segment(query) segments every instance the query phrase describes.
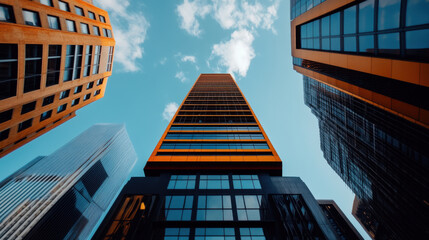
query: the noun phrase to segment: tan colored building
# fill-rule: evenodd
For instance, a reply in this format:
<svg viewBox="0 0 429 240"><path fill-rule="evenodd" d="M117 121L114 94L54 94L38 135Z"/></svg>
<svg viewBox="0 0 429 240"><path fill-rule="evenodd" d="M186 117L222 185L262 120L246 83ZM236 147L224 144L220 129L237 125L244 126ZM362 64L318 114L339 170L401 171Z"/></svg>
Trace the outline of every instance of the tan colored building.
<svg viewBox="0 0 429 240"><path fill-rule="evenodd" d="M74 0L0 0L0 158L75 116L75 111L103 97L108 77L111 75L114 48L115 42L113 38L110 22L107 12L92 5L92 1Z"/></svg>

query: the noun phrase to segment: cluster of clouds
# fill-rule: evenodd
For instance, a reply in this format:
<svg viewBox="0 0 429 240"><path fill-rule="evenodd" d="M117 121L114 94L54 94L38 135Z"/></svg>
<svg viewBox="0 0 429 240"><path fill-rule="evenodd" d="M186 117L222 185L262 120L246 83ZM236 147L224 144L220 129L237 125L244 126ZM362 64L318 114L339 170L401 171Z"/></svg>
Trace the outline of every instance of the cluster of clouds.
<svg viewBox="0 0 429 240"><path fill-rule="evenodd" d="M279 0L271 0L269 6L264 6L257 0L251 3L245 1L225 0L184 0L184 2L177 6L177 11L180 21L180 27L193 36L200 37L203 31L200 27L200 21L207 16L211 16L223 29L232 31L230 39L213 45L209 61L217 59L217 66L226 68L228 72L237 74L245 78L251 62L255 56L255 52L252 44L258 29L271 30L275 35L276 31L272 25L277 18L277 12L279 4Z"/></svg>
<svg viewBox="0 0 429 240"><path fill-rule="evenodd" d="M163 119L169 121L172 119L179 107L179 105L175 102L171 102L166 105L162 114Z"/></svg>

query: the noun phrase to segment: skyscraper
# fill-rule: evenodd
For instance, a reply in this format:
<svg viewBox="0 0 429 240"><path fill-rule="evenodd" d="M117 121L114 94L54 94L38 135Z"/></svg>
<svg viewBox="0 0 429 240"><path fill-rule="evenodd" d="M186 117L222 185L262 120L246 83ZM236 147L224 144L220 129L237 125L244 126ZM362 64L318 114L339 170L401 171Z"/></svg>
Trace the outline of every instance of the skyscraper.
<svg viewBox="0 0 429 240"><path fill-rule="evenodd" d="M5 155L70 119L75 116L76 110L103 97L108 77L111 75L114 48L115 42L112 34L112 30L107 12L92 5L92 1L74 0L47 0L25 1L11 1L1 0L0 5L0 136L0 157Z"/></svg>
<svg viewBox="0 0 429 240"><path fill-rule="evenodd" d="M259 122L231 75L227 74L201 74L176 113L148 161L144 169L146 176L133 178L127 183L95 234L94 239L258 239L337 239L336 233L315 199L304 183L298 177L282 177L282 163Z"/></svg>
<svg viewBox="0 0 429 240"><path fill-rule="evenodd" d="M136 161L137 157L131 142L123 125L105 124L97 124L90 128L57 151L46 157L38 157L0 183L0 239L87 239L102 215L119 191Z"/></svg>

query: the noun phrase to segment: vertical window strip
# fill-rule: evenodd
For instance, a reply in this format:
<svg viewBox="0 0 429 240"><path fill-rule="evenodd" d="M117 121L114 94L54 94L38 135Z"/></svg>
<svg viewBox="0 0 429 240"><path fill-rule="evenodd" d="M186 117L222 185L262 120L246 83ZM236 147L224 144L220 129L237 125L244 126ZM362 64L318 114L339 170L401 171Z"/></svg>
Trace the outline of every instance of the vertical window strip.
<svg viewBox="0 0 429 240"><path fill-rule="evenodd" d="M99 67L100 63L101 53L102 46L95 46L94 58L93 65L93 69L92 74L98 74L99 72Z"/></svg>

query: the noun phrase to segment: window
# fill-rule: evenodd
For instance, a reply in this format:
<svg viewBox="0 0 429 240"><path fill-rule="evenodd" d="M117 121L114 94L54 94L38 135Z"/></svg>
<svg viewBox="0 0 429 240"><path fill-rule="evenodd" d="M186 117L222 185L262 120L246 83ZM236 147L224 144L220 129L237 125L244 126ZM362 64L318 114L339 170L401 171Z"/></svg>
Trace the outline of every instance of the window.
<svg viewBox="0 0 429 240"><path fill-rule="evenodd" d="M0 44L0 100L8 98L16 95L17 87L17 44Z"/></svg>
<svg viewBox="0 0 429 240"><path fill-rule="evenodd" d="M75 86L74 94L80 93L82 90L83 86L81 85L76 87Z"/></svg>
<svg viewBox="0 0 429 240"><path fill-rule="evenodd" d="M99 72L99 68L101 53L101 46L95 46L94 59L93 65L93 69L92 74L98 74Z"/></svg>
<svg viewBox="0 0 429 240"><path fill-rule="evenodd" d="M330 35L329 26L330 26L329 21L329 16L325 16L327 17L322 18L322 36L328 36Z"/></svg>
<svg viewBox="0 0 429 240"><path fill-rule="evenodd" d="M165 142L161 145L160 149L222 149L226 150L233 149L269 149L268 145L265 143L227 143L216 142L212 143L196 143L192 142L188 143L179 143L169 142Z"/></svg>
<svg viewBox="0 0 429 240"><path fill-rule="evenodd" d="M199 195L198 198L197 221L231 221L233 220L231 200L231 196L227 195Z"/></svg>
<svg viewBox="0 0 429 240"><path fill-rule="evenodd" d="M20 123L19 122L18 128L18 132L20 132L31 127L32 125L32 123L33 119L29 119L25 121L24 121Z"/></svg>
<svg viewBox="0 0 429 240"><path fill-rule="evenodd" d="M8 22L15 23L15 19L13 10L12 6L1 4L0 5L0 21L3 22Z"/></svg>
<svg viewBox="0 0 429 240"><path fill-rule="evenodd" d="M344 25L343 23L344 30L344 34L352 34L356 33L356 6L352 6L344 10Z"/></svg>
<svg viewBox="0 0 429 240"><path fill-rule="evenodd" d="M12 119L13 109L9 109L11 110L4 111L0 113L0 123L2 123L8 121Z"/></svg>
<svg viewBox="0 0 429 240"><path fill-rule="evenodd" d="M8 138L10 130L11 129L6 129L2 131L0 131L0 141L2 141Z"/></svg>
<svg viewBox="0 0 429 240"><path fill-rule="evenodd" d="M61 10L70 12L69 4L67 2L59 1L58 0L59 6L59 7Z"/></svg>
<svg viewBox="0 0 429 240"><path fill-rule="evenodd" d="M331 36L340 35L340 12L338 12L331 15L330 16L330 34Z"/></svg>
<svg viewBox="0 0 429 240"><path fill-rule="evenodd" d="M213 239L220 240L235 240L235 233L234 228L196 228L195 231L195 239L198 240L209 240Z"/></svg>
<svg viewBox="0 0 429 240"><path fill-rule="evenodd" d="M90 34L89 32L89 28L88 24L82 23L80 23L81 29L81 33L84 34Z"/></svg>
<svg viewBox="0 0 429 240"><path fill-rule="evenodd" d="M89 11L88 10L88 15L90 19L96 20L95 14L93 12Z"/></svg>
<svg viewBox="0 0 429 240"><path fill-rule="evenodd" d="M49 28L59 30L61 30L61 27L60 22L58 17L54 16L48 15L48 18Z"/></svg>
<svg viewBox="0 0 429 240"><path fill-rule="evenodd" d="M189 196L181 196L175 195L177 196L166 196L165 203L165 219L168 221L190 221L191 219L192 208L193 202L193 196L187 195Z"/></svg>
<svg viewBox="0 0 429 240"><path fill-rule="evenodd" d="M45 97L43 100L42 106L45 106L50 104L54 102L54 99L55 95L50 95L52 96Z"/></svg>
<svg viewBox="0 0 429 240"><path fill-rule="evenodd" d="M87 85L86 89L90 89L93 88L94 82L89 82Z"/></svg>
<svg viewBox="0 0 429 240"><path fill-rule="evenodd" d="M71 20L66 19L66 22L67 30L71 32L76 32L76 29L75 22Z"/></svg>
<svg viewBox="0 0 429 240"><path fill-rule="evenodd" d="M354 36L350 37L344 37L344 51L349 52L356 52L357 49L356 44L357 44L356 41L356 37Z"/></svg>
<svg viewBox="0 0 429 240"><path fill-rule="evenodd" d="M23 14L24 20L26 25L35 26L36 26L40 27L41 25L39 15L38 13L33 11L27 10L23 10Z"/></svg>
<svg viewBox="0 0 429 240"><path fill-rule="evenodd" d="M52 110L49 110L41 114L40 121L41 122L51 117L52 113Z"/></svg>
<svg viewBox="0 0 429 240"><path fill-rule="evenodd" d="M261 220L260 211L262 196L260 195L235 195L237 210L238 221L257 221Z"/></svg>
<svg viewBox="0 0 429 240"><path fill-rule="evenodd" d="M60 94L59 98L60 100L68 97L70 92L70 90L64 90L66 91L62 91Z"/></svg>
<svg viewBox="0 0 429 240"><path fill-rule="evenodd" d="M165 232L164 237L165 240L187 240L189 239L190 229L188 228L165 228Z"/></svg>
<svg viewBox="0 0 429 240"><path fill-rule="evenodd" d="M406 26L411 26L429 23L429 13L428 15L429 9L429 2L426 0L409 0L407 1L406 14Z"/></svg>
<svg viewBox="0 0 429 240"><path fill-rule="evenodd" d="M111 38L112 36L111 31L112 30L108 29L103 28L103 33L105 37L107 37Z"/></svg>
<svg viewBox="0 0 429 240"><path fill-rule="evenodd" d="M94 96L96 96L100 94L101 92L101 90L99 89L94 92Z"/></svg>
<svg viewBox="0 0 429 240"><path fill-rule="evenodd" d="M53 5L52 0L40 0L40 3L45 5L53 7Z"/></svg>
<svg viewBox="0 0 429 240"><path fill-rule="evenodd" d="M47 71L46 84L47 88L49 86L55 85L59 83L59 79L61 62L61 56L62 46L60 45L49 45L48 62Z"/></svg>
<svg viewBox="0 0 429 240"><path fill-rule="evenodd" d="M241 239L251 239L264 240L266 239L263 230L263 228L240 228L240 235Z"/></svg>
<svg viewBox="0 0 429 240"><path fill-rule="evenodd" d="M424 30L407 31L406 34L406 51L407 55L424 58L427 58L427 54L429 50L429 29L422 29Z"/></svg>
<svg viewBox="0 0 429 240"><path fill-rule="evenodd" d="M79 104L80 98L77 98L73 100L71 104L71 106L75 106L75 105Z"/></svg>
<svg viewBox="0 0 429 240"><path fill-rule="evenodd" d="M364 36L360 36L359 39L359 50L360 52L373 53L374 51L374 36L372 35L366 35Z"/></svg>
<svg viewBox="0 0 429 240"><path fill-rule="evenodd" d="M389 54L400 54L399 47L400 49L399 40L399 33L389 33L387 34L382 34L378 35L378 48L380 53Z"/></svg>
<svg viewBox="0 0 429 240"><path fill-rule="evenodd" d="M83 99L83 101L85 101L89 99L90 99L91 95L92 94L86 94Z"/></svg>
<svg viewBox="0 0 429 240"><path fill-rule="evenodd" d="M97 36L100 36L100 32L99 27L95 26L93 26L93 34Z"/></svg>
<svg viewBox="0 0 429 240"><path fill-rule="evenodd" d="M103 78L98 80L97 79L97 84L96 85L98 86L104 83L103 82L104 79Z"/></svg>
<svg viewBox="0 0 429 240"><path fill-rule="evenodd" d="M64 105L60 105L57 109L57 113L58 113L62 112L66 110L67 104L62 104Z"/></svg>
<svg viewBox="0 0 429 240"><path fill-rule="evenodd" d="M23 105L21 110L21 114L25 114L26 113L34 110L36 106L36 101L34 101Z"/></svg>
<svg viewBox="0 0 429 240"><path fill-rule="evenodd" d="M195 189L195 187L196 175L172 175L169 183L167 189Z"/></svg>
<svg viewBox="0 0 429 240"><path fill-rule="evenodd" d="M75 10L76 14L81 15L79 16L84 16L84 10L82 8L75 6Z"/></svg>
<svg viewBox="0 0 429 240"><path fill-rule="evenodd" d="M256 175L232 175L234 189L261 189L261 187L258 176Z"/></svg>
<svg viewBox="0 0 429 240"><path fill-rule="evenodd" d="M255 126L186 126L174 125L169 129L172 131L260 131L259 127Z"/></svg>
<svg viewBox="0 0 429 240"><path fill-rule="evenodd" d="M87 45L86 47L85 54L84 67L84 71L83 76L85 77L90 75L90 71L92 58L92 47L91 45Z"/></svg>
<svg viewBox="0 0 429 240"><path fill-rule="evenodd" d="M106 23L105 17L101 15L99 15L100 21L104 23Z"/></svg>
<svg viewBox="0 0 429 240"><path fill-rule="evenodd" d="M199 187L201 189L228 189L230 188L229 185L228 175L202 175L200 176Z"/></svg>
<svg viewBox="0 0 429 240"><path fill-rule="evenodd" d="M112 46L110 46L109 49L108 61L106 67L106 71L111 71L112 69L113 53L113 51L114 47Z"/></svg>
<svg viewBox="0 0 429 240"><path fill-rule="evenodd" d="M68 81L80 78L82 63L83 46L81 45L67 45L66 56L65 64L64 77L63 81L65 82Z"/></svg>
<svg viewBox="0 0 429 240"><path fill-rule="evenodd" d="M359 4L359 32L369 32L374 30L374 0L368 0Z"/></svg>
<svg viewBox="0 0 429 240"><path fill-rule="evenodd" d="M24 93L40 89L41 74L42 58L42 45L31 44L27 44L26 46L25 59L25 68L24 89Z"/></svg>
<svg viewBox="0 0 429 240"><path fill-rule="evenodd" d="M399 27L400 17L400 9L401 1L399 0L379 0L378 7L378 30L383 30L388 29L397 28Z"/></svg>

